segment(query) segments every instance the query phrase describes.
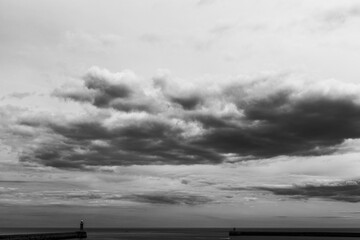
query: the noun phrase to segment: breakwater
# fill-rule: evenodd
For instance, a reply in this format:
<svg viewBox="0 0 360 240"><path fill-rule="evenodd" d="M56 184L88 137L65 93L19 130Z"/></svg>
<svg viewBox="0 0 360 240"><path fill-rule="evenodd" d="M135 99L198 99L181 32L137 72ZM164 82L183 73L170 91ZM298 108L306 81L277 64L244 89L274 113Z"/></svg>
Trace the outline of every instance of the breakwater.
<svg viewBox="0 0 360 240"><path fill-rule="evenodd" d="M83 239L87 238L87 234L84 230L84 225L83 220L81 220L80 225L80 230L72 232L51 233L39 233L19 234L14 234L0 235L0 240L54 240L75 239Z"/></svg>
<svg viewBox="0 0 360 240"><path fill-rule="evenodd" d="M346 232L324 231L288 231L285 229L281 231L274 231L268 230L270 231L263 230L259 231L255 230L237 230L229 231L229 236L289 236L310 237L360 237L360 232Z"/></svg>
<svg viewBox="0 0 360 240"><path fill-rule="evenodd" d="M4 235L0 235L0 240L52 240L73 239L82 239L87 238L87 233L84 231L76 231L78 232L74 232L54 233L44 233L24 234L18 234Z"/></svg>

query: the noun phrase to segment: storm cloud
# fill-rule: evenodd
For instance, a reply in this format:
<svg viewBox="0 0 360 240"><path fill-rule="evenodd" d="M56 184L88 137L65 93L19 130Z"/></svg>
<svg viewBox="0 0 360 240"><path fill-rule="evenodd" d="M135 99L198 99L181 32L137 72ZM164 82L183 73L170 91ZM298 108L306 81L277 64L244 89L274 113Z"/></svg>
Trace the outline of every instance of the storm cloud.
<svg viewBox="0 0 360 240"><path fill-rule="evenodd" d="M332 154L337 151L337 147L347 139L356 139L360 137L360 85L332 80L326 80L314 82L289 74L271 74L254 77L232 78L222 83L195 84L187 82L181 84L166 73L145 81L130 71L115 73L93 66L80 80L81 84L61 87L54 90L53 97L81 103L84 108L91 107L91 111L77 117L64 116L59 119L50 116L42 117L29 117L23 114L12 123L18 127L27 128L47 135L47 141L38 133L36 142L25 143L19 158L23 162L35 162L43 165L61 168L85 168L89 166L105 166L163 164L217 164L228 161L241 161L249 159L268 158L279 156L308 156ZM10 128L13 134L18 134Z"/></svg>
<svg viewBox="0 0 360 240"><path fill-rule="evenodd" d="M198 144L205 146L212 146L222 152L229 152L248 155L267 157L271 157L281 155L317 155L331 152L332 149L325 148L342 143L345 139L358 137L360 133L360 110L358 104L352 99L345 96L336 99L332 99L327 97L311 96L306 99L301 99L293 101L288 93L281 92L267 98L257 100L245 105L243 108L244 116L243 121L248 121L252 125L242 126L226 126L215 128L206 137L199 140Z"/></svg>

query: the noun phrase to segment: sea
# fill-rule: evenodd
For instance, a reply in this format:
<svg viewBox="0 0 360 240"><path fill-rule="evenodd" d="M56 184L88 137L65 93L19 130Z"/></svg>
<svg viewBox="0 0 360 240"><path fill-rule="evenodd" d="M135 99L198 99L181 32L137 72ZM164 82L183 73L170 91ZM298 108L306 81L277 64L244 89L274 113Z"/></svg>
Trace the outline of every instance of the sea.
<svg viewBox="0 0 360 240"><path fill-rule="evenodd" d="M279 236L233 236L229 237L228 232L232 229L228 228L91 228L85 229L88 236L87 240L355 240L358 238L350 237L303 237L295 236L297 237ZM0 228L0 235L15 234L40 233L65 232L72 232L77 231L77 229L53 228ZM359 229L352 229L329 229L329 231L346 231L350 232L355 231L359 231ZM292 231L298 230L297 228ZM314 228L313 230L318 230Z"/></svg>

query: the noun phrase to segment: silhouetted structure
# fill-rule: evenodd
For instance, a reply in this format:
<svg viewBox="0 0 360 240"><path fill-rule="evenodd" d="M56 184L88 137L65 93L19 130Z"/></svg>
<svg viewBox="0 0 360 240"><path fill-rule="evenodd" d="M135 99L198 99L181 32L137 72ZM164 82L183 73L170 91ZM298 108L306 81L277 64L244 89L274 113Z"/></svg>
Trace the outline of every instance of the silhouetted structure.
<svg viewBox="0 0 360 240"><path fill-rule="evenodd" d="M314 230L308 229L310 230L301 230L297 231L286 229L278 229L274 230L268 229L269 230L261 229L255 229L251 230L249 229L236 231L234 228L232 231L229 231L229 236L290 236L311 237L360 237L360 232L352 232L336 231L328 230L330 231L314 229Z"/></svg>
<svg viewBox="0 0 360 240"><path fill-rule="evenodd" d="M52 233L45 233L25 234L18 234L4 235L0 235L0 240L53 240L74 239L82 239L87 238L87 234L83 229L84 223L83 225L83 220L81 220L80 225L80 230L75 232Z"/></svg>

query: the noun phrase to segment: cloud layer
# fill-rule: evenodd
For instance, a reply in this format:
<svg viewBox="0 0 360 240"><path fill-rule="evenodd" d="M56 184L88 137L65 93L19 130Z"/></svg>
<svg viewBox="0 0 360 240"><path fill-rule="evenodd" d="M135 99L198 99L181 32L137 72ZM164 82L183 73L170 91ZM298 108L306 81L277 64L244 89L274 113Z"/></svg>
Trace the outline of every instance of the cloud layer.
<svg viewBox="0 0 360 240"><path fill-rule="evenodd" d="M338 150L338 146L347 139L355 139L360 137L360 86L335 80L311 81L292 74L266 74L261 76L231 78L221 83L200 83L182 82L173 78L165 71L160 72L151 80L143 80L131 71L112 73L105 69L93 67L84 75L79 84L67 85L54 90L53 96L67 101L80 103L86 113L73 116L56 116L43 113L31 113L12 118L10 133L14 136L26 135L37 140L29 142L24 141L20 156L21 161L62 168L85 168L89 166L107 166L145 164L216 164L228 161L240 161L248 159L267 158L284 155L289 156L319 155L330 154Z"/></svg>
<svg viewBox="0 0 360 240"><path fill-rule="evenodd" d="M185 205L192 206L210 203L214 200L202 195L185 192L168 192L164 191L160 192L150 192L134 194L123 194L112 191L113 192L107 192L90 190L73 190L67 191L63 190L59 191L50 190L32 191L22 189L5 187L0 187L0 195L2 198L0 203L4 204L15 204L13 205L28 203L26 204L41 205L43 204L48 205L91 205L95 206L100 205L113 205L142 204L176 205Z"/></svg>
<svg viewBox="0 0 360 240"><path fill-rule="evenodd" d="M288 187L259 187L254 189L258 190L269 191L276 195L284 196L288 196L292 198L300 199L319 198L329 200L333 200L347 202L353 202L355 203L360 202L360 180L355 180L351 181L332 182L325 184L314 184L296 185Z"/></svg>

